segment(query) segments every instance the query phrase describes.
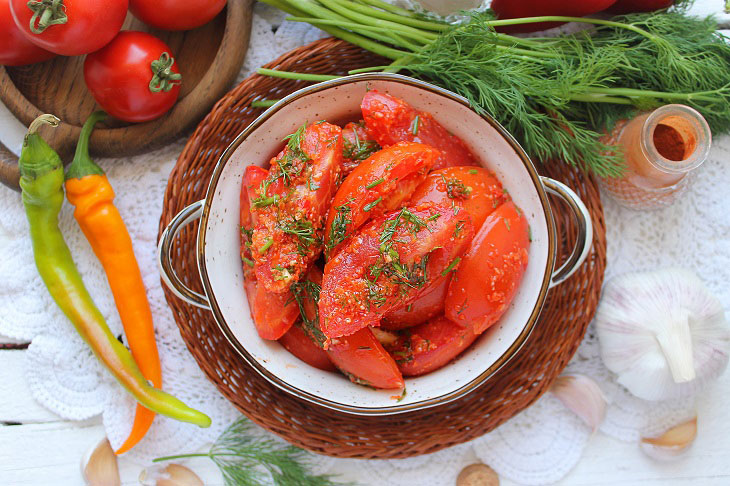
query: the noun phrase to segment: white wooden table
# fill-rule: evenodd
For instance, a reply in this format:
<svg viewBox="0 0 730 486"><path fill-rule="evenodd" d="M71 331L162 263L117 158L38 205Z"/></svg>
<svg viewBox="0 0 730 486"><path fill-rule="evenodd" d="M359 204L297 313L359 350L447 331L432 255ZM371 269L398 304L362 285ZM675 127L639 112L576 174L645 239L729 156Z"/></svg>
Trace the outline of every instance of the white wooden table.
<svg viewBox="0 0 730 486"><path fill-rule="evenodd" d="M23 376L24 343L15 343L0 335L0 343L14 343L18 349L0 349L0 371L2 378L0 397L0 485L17 486L74 485L83 484L80 472L81 457L105 435L99 418L83 422L66 421L37 404L32 397ZM698 400L698 438L690 450L680 459L670 463L659 463L643 455L636 445L620 442L600 434L593 437L580 462L561 484L570 485L730 485L730 417L727 412L730 401L730 372L728 372L706 393ZM210 460L196 459L186 463L209 485L223 485L221 476ZM697 0L693 8L699 15L717 13L724 29L730 28L730 16L721 12L726 0ZM137 478L143 466L122 458L119 462L123 485L139 485ZM0 139L12 147L22 134L0 123ZM342 480L357 481L343 469Z"/></svg>

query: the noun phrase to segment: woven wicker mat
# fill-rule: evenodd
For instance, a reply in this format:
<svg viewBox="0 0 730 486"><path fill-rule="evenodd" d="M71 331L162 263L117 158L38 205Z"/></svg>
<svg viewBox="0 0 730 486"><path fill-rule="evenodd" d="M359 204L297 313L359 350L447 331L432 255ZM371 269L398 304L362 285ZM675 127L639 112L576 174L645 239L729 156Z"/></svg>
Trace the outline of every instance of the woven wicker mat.
<svg viewBox="0 0 730 486"><path fill-rule="evenodd" d="M594 226L593 248L586 262L569 280L550 291L538 323L521 351L487 383L460 400L430 409L392 416L372 418L347 415L307 403L275 388L247 364L226 341L209 312L186 304L165 288L166 297L188 348L208 377L241 412L256 423L296 445L319 453L341 457L374 458L403 458L432 452L476 438L490 431L534 402L561 372L575 352L597 307L604 273L606 244L603 212L595 179L562 163L553 163L539 168L540 172L567 183L579 194L591 212ZM250 108L251 101L266 98L280 98L310 83L253 75L229 92L200 124L186 145L169 179L160 224L160 232L174 215L192 202L204 198L207 185L218 157L239 132L264 110ZM329 74L346 74L347 70L382 64L385 60L345 42L331 38L321 40L287 53L266 66L290 71ZM180 233L174 252L175 269L185 283L193 289L202 292L195 259L197 227L191 225ZM559 236L560 258L565 258L575 239L576 230L566 207L556 199L552 199Z"/></svg>

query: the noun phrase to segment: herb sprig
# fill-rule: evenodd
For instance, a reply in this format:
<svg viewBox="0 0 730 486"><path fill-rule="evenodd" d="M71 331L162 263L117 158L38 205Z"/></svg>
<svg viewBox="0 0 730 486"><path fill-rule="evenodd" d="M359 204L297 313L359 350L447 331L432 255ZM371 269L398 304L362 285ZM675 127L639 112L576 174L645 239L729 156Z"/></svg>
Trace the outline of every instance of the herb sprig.
<svg viewBox="0 0 730 486"><path fill-rule="evenodd" d="M327 251L328 252L344 241L347 236L347 227L352 223L351 214L352 209L348 204L344 204L333 208L336 212L331 225L330 230L329 237L325 246Z"/></svg>
<svg viewBox="0 0 730 486"><path fill-rule="evenodd" d="M241 417L226 429L216 441L208 453L184 454L157 458L152 462L156 462L197 457L208 457L217 465L227 486L265 486L271 484L278 486L341 486L346 483L335 482L332 476L315 474L310 471L309 453L299 448L271 439L256 431L254 426L248 419Z"/></svg>

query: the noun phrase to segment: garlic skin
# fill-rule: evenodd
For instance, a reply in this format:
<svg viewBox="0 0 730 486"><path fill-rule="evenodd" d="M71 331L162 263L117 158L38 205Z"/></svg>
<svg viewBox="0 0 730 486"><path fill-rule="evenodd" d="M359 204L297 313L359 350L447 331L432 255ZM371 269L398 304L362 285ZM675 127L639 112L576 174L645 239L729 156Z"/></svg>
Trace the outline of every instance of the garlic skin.
<svg viewBox="0 0 730 486"><path fill-rule="evenodd" d="M203 482L193 471L186 467L176 464L170 464L164 467L155 466L142 470L139 476L139 481L142 486L204 486Z"/></svg>
<svg viewBox="0 0 730 486"><path fill-rule="evenodd" d="M666 269L656 271L631 273L618 276L606 284L594 322L596 327L603 361L607 368L617 374L617 381L637 397L647 400L660 400L692 396L709 381L720 375L726 367L730 350L730 333L722 305L707 289L702 282L693 272L679 269Z"/></svg>
<svg viewBox="0 0 730 486"><path fill-rule="evenodd" d="M640 446L643 452L654 459L662 461L670 461L675 459L684 453L695 440L697 433L697 416L692 419L673 427L660 436L652 438L642 438L640 442Z"/></svg>
<svg viewBox="0 0 730 486"><path fill-rule="evenodd" d="M107 438L105 436L101 441L90 449L81 460L81 472L86 485L91 486L121 486L121 481L118 469L117 458Z"/></svg>
<svg viewBox="0 0 730 486"><path fill-rule="evenodd" d="M590 378L584 375L578 374L565 374L558 377L551 386L549 391L565 405L569 409L577 415L591 428L594 434L605 418L607 405L606 398L597 384Z"/></svg>

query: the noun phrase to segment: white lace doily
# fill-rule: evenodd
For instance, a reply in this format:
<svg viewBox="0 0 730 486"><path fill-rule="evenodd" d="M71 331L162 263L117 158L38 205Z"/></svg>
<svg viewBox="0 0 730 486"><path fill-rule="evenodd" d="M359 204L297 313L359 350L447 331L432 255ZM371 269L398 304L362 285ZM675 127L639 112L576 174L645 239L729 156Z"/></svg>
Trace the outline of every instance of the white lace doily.
<svg viewBox="0 0 730 486"><path fill-rule="evenodd" d="M101 414L109 439L115 448L125 439L133 419L133 402L100 366L47 294L34 267L24 212L17 193L0 188L0 206L4 211L0 224L0 253L7 256L0 261L0 334L32 342L27 354L26 376L36 400L65 419L80 420ZM156 264L156 238L166 180L183 146L182 139L158 151L124 159L100 160L116 190L116 203L131 232L153 310L166 390L213 417L213 426L208 430L158 417L145 439L127 455L141 464L156 456L195 451L215 439L238 414L204 376L184 345L163 295ZM730 185L730 171L724 170L721 162L730 159L730 137L717 138L711 156L696 177L689 193L675 206L657 212L643 213L622 209L604 197L608 234L608 277L631 270L680 265L695 270L722 302L730 303L730 250L727 237L730 233L730 198L725 196ZM588 428L549 394L528 409L485 437L431 455L404 460L374 461L342 460L315 456L317 471L352 470L363 484L424 485L453 484L457 473L476 456L494 468L501 476L525 484L543 484L559 480L577 463L591 434ZM690 401L650 403L636 399L615 383L610 373L601 365L595 336L590 332L569 366L568 371L587 374L597 381L610 401L607 417L599 431L625 441L636 441L641 434L649 434L686 417L695 407ZM284 22L282 13L261 5L256 5L251 41L241 78L249 75L255 68L289 50L322 37L323 33L306 25ZM116 334L122 329L102 270L66 204L61 215L60 225L92 296ZM0 126L18 124L6 115L0 115Z"/></svg>

